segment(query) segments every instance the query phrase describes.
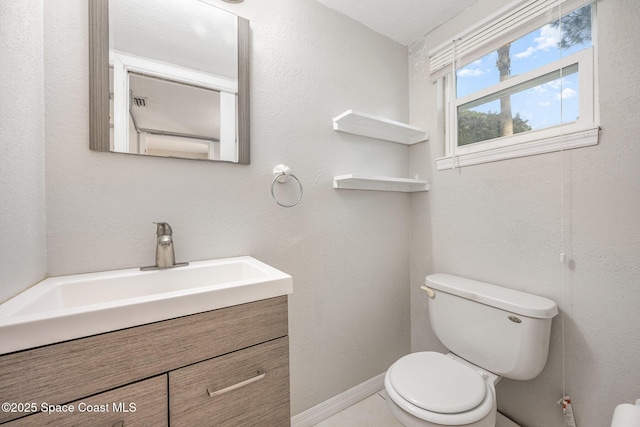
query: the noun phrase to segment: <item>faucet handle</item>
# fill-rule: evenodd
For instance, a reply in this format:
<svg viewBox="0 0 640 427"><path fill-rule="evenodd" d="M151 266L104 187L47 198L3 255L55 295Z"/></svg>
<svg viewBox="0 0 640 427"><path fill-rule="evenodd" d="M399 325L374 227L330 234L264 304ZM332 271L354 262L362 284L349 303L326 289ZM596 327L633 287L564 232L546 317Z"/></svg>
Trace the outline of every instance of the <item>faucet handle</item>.
<svg viewBox="0 0 640 427"><path fill-rule="evenodd" d="M172 235L172 230L169 224L165 222L155 222L153 223L157 225L157 234L158 236L167 235Z"/></svg>

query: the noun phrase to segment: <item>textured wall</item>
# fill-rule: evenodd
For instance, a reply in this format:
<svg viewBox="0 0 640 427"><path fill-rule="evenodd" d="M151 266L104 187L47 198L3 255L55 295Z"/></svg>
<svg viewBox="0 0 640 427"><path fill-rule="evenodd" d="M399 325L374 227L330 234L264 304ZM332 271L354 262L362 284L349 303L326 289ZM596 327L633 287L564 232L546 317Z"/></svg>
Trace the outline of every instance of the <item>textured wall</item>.
<svg viewBox="0 0 640 427"><path fill-rule="evenodd" d="M404 194L333 190L332 179L336 174L365 173L405 176L408 166L408 147L333 132L331 118L351 108L406 121L408 117L407 49L310 0L268 0L231 5L218 1L219 5L251 20L251 165L246 166L90 152L88 146L87 0L58 0L45 3L45 48L47 143L47 210L50 274L55 275L148 265L154 260L155 221L168 221L173 227L177 260L194 260L250 254L294 276L294 293L290 298L292 410L293 415L383 372L394 360L409 350L408 244L410 228L410 196ZM277 206L269 193L274 165L286 162L305 186L301 205L288 210ZM277 188L286 197L287 188Z"/></svg>
<svg viewBox="0 0 640 427"><path fill-rule="evenodd" d="M264 1L222 6L252 20L252 165L240 166L89 152L88 148L87 9L83 0L61 0L44 4L44 47L42 39L42 1L0 3L1 50L0 79L3 96L0 125L2 154L0 211L8 243L0 254L0 300L4 300L45 276L45 228L47 224L49 272L54 275L137 266L153 262L154 221L166 220L174 226L178 259L191 260L250 254L294 275L294 294L290 297L292 392L294 414L378 374L409 348L408 314L410 282L413 349L443 349L429 330L423 296L417 290L428 272L451 272L547 296L559 302L564 317L554 321L549 364L539 378L529 382L503 381L498 386L500 409L526 426L561 425L560 409L555 405L564 385L573 398L578 425L585 427L607 425L615 404L640 397L639 370L635 356L640 352L638 303L640 299L640 187L638 110L640 57L632 54L640 38L638 5L633 0L611 0L598 3L601 141L596 147L474 166L455 171L433 171L433 159L441 155L435 111L435 90L428 78L428 50L507 1L485 0L413 45L408 67L406 50L309 0ZM409 148L332 132L330 119L350 107L404 121L408 119L408 97L412 123L432 129L432 141ZM413 195L332 190L332 175L347 173L405 175L409 163L411 173L432 179L432 191ZM273 165L287 162L306 186L302 205L289 210L277 207L268 194ZM561 249L569 255L566 266L557 261ZM565 192L564 207L559 193L562 184ZM44 186L46 136L46 198Z"/></svg>
<svg viewBox="0 0 640 427"><path fill-rule="evenodd" d="M44 161L45 155L45 122L43 101L44 91L43 48L43 0L0 1L0 221L2 228L2 241L0 252L0 302L10 298L45 277L47 265L46 258L45 183Z"/></svg>
<svg viewBox="0 0 640 427"><path fill-rule="evenodd" d="M640 128L638 120L640 81L637 77L640 59L636 52L640 34L640 4L632 0L598 1L598 62L602 136L598 146L443 171L424 165L420 159L427 155L431 164L444 152L435 134L428 153L421 147L411 153L411 170L431 173L432 187L429 196L412 199L413 233L425 241L412 240L412 349L442 348L430 332L422 295L416 289L427 272L453 273L549 297L560 305L562 315L554 319L548 365L538 378L525 382L503 380L497 387L499 409L524 426L562 426L561 410L556 403L565 389L572 397L578 426L593 427L609 425L615 404L633 401L640 396L640 367L637 356L640 352L640 312L637 308L640 301ZM431 130L438 130L435 112L435 87L428 82L428 51L508 1L488 0L479 3L425 37L410 48L411 115L426 113ZM569 261L561 265L558 254L565 251Z"/></svg>

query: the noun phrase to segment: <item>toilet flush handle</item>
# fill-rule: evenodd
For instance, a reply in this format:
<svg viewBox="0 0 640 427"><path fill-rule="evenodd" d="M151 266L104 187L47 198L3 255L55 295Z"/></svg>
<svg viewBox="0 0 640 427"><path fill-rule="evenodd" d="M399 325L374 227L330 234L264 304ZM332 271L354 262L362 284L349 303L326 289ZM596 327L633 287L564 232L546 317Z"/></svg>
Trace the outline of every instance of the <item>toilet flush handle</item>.
<svg viewBox="0 0 640 427"><path fill-rule="evenodd" d="M426 286L421 286L421 289L426 292L429 297L431 298L435 298L435 291L432 289Z"/></svg>

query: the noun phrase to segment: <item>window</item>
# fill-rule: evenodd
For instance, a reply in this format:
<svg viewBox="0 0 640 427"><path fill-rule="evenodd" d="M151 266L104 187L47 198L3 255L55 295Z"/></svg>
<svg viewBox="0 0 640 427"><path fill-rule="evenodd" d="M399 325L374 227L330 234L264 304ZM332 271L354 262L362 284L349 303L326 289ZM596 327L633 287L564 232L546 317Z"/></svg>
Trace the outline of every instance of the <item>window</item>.
<svg viewBox="0 0 640 427"><path fill-rule="evenodd" d="M596 144L598 135L594 70L593 21L596 6L586 1L573 0L565 1L558 9L558 0L529 0L512 4L495 16L431 55L433 77L442 77L441 86L446 102L442 103L445 122L445 157L436 160L438 169L443 169Z"/></svg>

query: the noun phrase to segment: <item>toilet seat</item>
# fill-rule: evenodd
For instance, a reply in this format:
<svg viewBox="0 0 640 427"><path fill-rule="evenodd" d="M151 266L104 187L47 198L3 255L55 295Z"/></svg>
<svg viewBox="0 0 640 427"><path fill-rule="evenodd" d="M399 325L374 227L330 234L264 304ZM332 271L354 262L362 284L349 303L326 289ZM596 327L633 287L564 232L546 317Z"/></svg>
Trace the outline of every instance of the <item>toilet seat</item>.
<svg viewBox="0 0 640 427"><path fill-rule="evenodd" d="M487 416L492 411L494 400L493 383L485 379L481 373L443 354L434 352L420 352L407 355L395 362L389 369L385 377L385 387L390 398L401 408L416 417L433 423L445 425L460 425L473 423Z"/></svg>
<svg viewBox="0 0 640 427"><path fill-rule="evenodd" d="M484 380L477 372L440 353L432 352L420 352L407 355L401 359L390 368L390 381L394 389L406 400L414 405L431 412L450 414L464 412L475 408L484 400L486 393L486 388Z"/></svg>

